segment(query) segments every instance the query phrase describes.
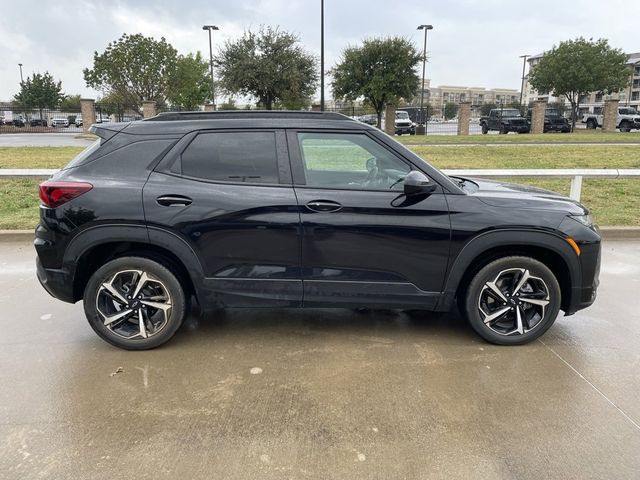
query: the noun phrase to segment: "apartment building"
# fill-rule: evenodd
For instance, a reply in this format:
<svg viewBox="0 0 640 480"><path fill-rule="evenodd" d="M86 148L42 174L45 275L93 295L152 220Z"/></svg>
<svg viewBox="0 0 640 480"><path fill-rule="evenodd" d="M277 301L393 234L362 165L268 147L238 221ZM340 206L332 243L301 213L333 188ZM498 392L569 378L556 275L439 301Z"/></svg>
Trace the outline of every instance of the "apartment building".
<svg viewBox="0 0 640 480"><path fill-rule="evenodd" d="M473 105L492 104L507 104L519 102L520 96L520 92L515 89L504 89L500 88L488 89L481 87L451 86L445 85L441 86L431 87L429 79L425 79L423 87L424 92L425 104L435 108L440 108L449 103L471 102ZM419 92L412 103L419 104L420 98Z"/></svg>
<svg viewBox="0 0 640 480"><path fill-rule="evenodd" d="M613 95L612 98L618 98L621 105L628 105L640 110L640 52L629 54L627 64L630 74L629 83L627 87L617 94ZM583 96L580 100L580 109L579 116L588 113L602 113L604 101L607 96L597 92L593 92ZM542 93L538 92L529 85L528 78L525 78L524 89L524 100L527 104L533 100L544 99L550 102L562 102L568 104L565 98L558 98L549 93ZM530 69L539 63L544 54L540 54L529 57L527 61Z"/></svg>

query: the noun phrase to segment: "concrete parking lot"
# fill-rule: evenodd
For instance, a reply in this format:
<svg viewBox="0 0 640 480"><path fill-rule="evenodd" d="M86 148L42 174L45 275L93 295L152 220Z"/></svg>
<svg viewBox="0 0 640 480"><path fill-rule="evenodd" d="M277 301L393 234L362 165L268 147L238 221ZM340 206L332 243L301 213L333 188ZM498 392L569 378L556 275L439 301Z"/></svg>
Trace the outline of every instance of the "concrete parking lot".
<svg viewBox="0 0 640 480"><path fill-rule="evenodd" d="M0 134L0 147L41 147L48 146L61 147L66 146L85 147L91 144L93 140L90 138L79 137L81 130L76 133L33 133L11 134Z"/></svg>
<svg viewBox="0 0 640 480"><path fill-rule="evenodd" d="M455 315L410 315L400 312L355 312L343 310L233 310L207 319L192 315L169 345L149 352L123 352L99 340L85 321L81 305L67 305L51 299L36 282L32 246L23 242L0 242L0 479L50 478L115 479L147 478L272 479L555 478L639 478L640 470L640 242L605 243L599 298L593 308L559 320L541 340L522 347L506 348L485 344Z"/></svg>

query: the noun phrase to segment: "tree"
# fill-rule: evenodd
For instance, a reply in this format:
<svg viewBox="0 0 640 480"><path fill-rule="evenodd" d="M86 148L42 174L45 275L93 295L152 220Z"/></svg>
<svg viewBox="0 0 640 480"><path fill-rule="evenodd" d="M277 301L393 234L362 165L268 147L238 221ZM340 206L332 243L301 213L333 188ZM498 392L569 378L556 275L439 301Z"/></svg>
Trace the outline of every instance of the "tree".
<svg viewBox="0 0 640 480"><path fill-rule="evenodd" d="M167 96L170 80L175 74L177 68L178 56L177 50L162 38L158 41L151 37L146 37L141 34L128 35L124 34L121 38L109 44L103 53L94 52L93 69L87 68L83 70L85 80L88 86L98 89L106 95L115 95L129 105L140 107L143 101L151 100L163 103Z"/></svg>
<svg viewBox="0 0 640 480"><path fill-rule="evenodd" d="M300 46L298 37L293 34L282 31L276 28L261 26L257 32L246 31L240 39L234 41L228 40L214 61L218 71L219 86L227 93L254 97L262 107L271 110L276 103L289 107L296 105L308 105L310 97L315 91L318 79L315 57Z"/></svg>
<svg viewBox="0 0 640 480"><path fill-rule="evenodd" d="M238 108L234 99L232 98L227 98L227 100L220 105L220 110L238 110Z"/></svg>
<svg viewBox="0 0 640 480"><path fill-rule="evenodd" d="M455 103L451 102L447 102L444 107L444 119L447 120L453 119L457 114L458 110L458 105Z"/></svg>
<svg viewBox="0 0 640 480"><path fill-rule="evenodd" d="M44 74L34 73L32 77L27 77L26 81L21 82L21 89L19 93L14 96L14 101L21 106L28 108L38 108L41 120L43 117L43 109L47 108L50 109L57 108L64 97L60 80L57 83L47 71Z"/></svg>
<svg viewBox="0 0 640 480"><path fill-rule="evenodd" d="M401 99L412 98L418 89L420 81L415 69L422 58L413 43L401 37L366 39L360 47L349 47L345 49L339 62L331 71L333 77L332 84L334 97L354 101L362 97L371 104L376 111L378 128L381 126L382 111L388 103L397 103Z"/></svg>
<svg viewBox="0 0 640 480"><path fill-rule="evenodd" d="M60 104L60 110L65 111L80 111L80 101L81 97L78 93L78 95L72 95L64 96Z"/></svg>
<svg viewBox="0 0 640 480"><path fill-rule="evenodd" d="M203 59L201 53L197 52L195 55L191 54L185 56L179 55L176 60L176 67L173 75L169 78L167 94L167 99L173 106L188 110L195 110L205 103L210 96L211 92L211 87L208 62Z"/></svg>
<svg viewBox="0 0 640 480"><path fill-rule="evenodd" d="M491 110L499 107L494 103L486 103L481 105L481 115L484 116L489 116Z"/></svg>
<svg viewBox="0 0 640 480"><path fill-rule="evenodd" d="M610 94L618 92L626 86L629 78L629 72L626 66L627 55L621 50L610 47L606 39L588 40L581 37L577 39L562 42L541 58L538 64L534 66L529 74L529 83L540 92L552 92L554 96L566 98L571 105L572 113L572 129L575 128L576 118L582 96L595 92Z"/></svg>

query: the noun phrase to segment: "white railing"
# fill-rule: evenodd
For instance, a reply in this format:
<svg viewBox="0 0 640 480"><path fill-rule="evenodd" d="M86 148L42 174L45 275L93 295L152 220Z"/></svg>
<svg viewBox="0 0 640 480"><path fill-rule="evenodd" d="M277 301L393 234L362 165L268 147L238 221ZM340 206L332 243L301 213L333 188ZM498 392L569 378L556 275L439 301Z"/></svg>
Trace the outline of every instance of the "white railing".
<svg viewBox="0 0 640 480"><path fill-rule="evenodd" d="M612 179L629 178L640 178L640 169L444 169L443 172L448 175L464 177L490 178L495 177L525 177L548 178L571 178L570 198L580 201L583 178L608 178ZM39 178L46 179L59 170L53 169L0 169L0 179L33 178Z"/></svg>

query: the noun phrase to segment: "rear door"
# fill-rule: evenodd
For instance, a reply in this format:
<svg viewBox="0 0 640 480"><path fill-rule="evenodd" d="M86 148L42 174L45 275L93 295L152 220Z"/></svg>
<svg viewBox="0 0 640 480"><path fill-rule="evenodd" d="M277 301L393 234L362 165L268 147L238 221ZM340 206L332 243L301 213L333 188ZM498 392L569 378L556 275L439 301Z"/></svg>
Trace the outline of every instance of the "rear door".
<svg viewBox="0 0 640 480"><path fill-rule="evenodd" d="M299 204L303 229L302 258L305 306L356 306L377 305L389 307L434 307L440 295L448 260L450 233L449 211L443 189L439 185L435 193L408 198L404 195L402 179L414 166L363 131L300 131L287 132L294 176L295 189Z"/></svg>
<svg viewBox="0 0 640 480"><path fill-rule="evenodd" d="M196 255L204 272L203 287L206 291L205 303L221 306L300 306L301 299L299 215L291 178L284 130L219 130L192 133L183 139L165 158L151 175L144 189L144 205L150 236L169 233L180 238Z"/></svg>

